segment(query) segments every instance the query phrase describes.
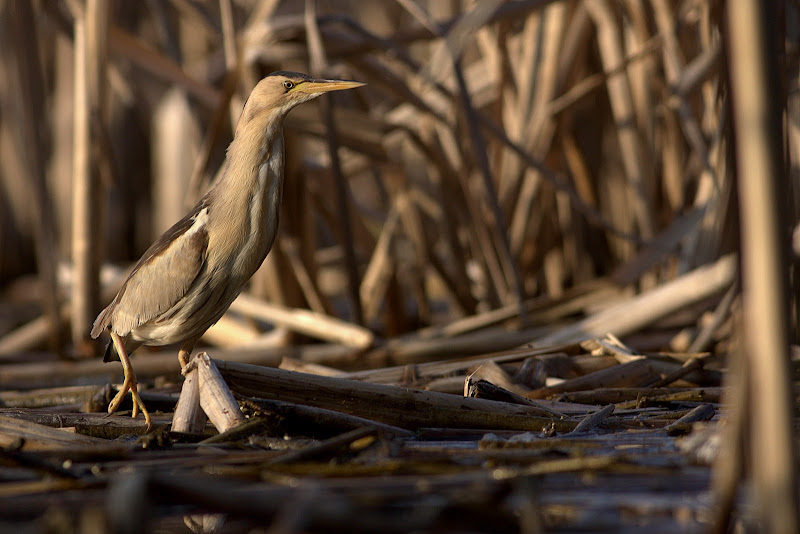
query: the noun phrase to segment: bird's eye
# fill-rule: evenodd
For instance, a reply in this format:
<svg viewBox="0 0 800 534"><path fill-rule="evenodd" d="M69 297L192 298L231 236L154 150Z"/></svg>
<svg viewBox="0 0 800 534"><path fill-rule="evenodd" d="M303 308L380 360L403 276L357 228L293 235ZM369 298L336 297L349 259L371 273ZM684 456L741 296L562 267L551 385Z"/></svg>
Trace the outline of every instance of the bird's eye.
<svg viewBox="0 0 800 534"><path fill-rule="evenodd" d="M292 89L294 87L294 83L291 81L287 80L283 82L283 84L285 89L288 90Z"/></svg>

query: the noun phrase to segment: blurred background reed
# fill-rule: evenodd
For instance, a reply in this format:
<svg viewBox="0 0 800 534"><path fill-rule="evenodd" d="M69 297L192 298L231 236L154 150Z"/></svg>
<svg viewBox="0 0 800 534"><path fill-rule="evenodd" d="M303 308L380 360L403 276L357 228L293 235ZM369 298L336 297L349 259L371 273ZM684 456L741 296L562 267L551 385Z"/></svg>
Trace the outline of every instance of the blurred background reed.
<svg viewBox="0 0 800 534"><path fill-rule="evenodd" d="M45 349L87 356L100 348L87 338L91 322L121 281L120 275L162 231L183 215L213 182L247 93L262 76L278 69L363 81L369 86L298 108L287 118L287 175L278 242L250 286L252 297L291 308L304 308L366 327L383 340L473 316L483 318L480 327L527 334L496 343L498 347L544 338L566 321L647 291L720 258L737 247L737 205L733 180L720 2L692 0L490 1L291 1L257 0L106 2L5 0L0 4L0 345L7 354ZM657 321L636 347L656 350L723 350L731 335L730 314L738 302L735 291L716 291ZM785 33L783 106L789 176L785 197L793 222L797 220L797 156L800 145L797 85L798 6L785 2L785 24L775 28ZM264 343L265 322L225 319L205 340L220 347ZM269 343L302 343L304 338L278 330Z"/></svg>

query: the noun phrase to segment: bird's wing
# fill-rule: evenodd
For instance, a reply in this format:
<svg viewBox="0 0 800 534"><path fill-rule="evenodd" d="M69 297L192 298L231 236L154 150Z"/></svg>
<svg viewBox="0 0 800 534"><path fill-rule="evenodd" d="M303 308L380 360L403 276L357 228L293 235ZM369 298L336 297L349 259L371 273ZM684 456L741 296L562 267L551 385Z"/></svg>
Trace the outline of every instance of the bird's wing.
<svg viewBox="0 0 800 534"><path fill-rule="evenodd" d="M165 312L181 299L195 281L205 262L208 240L206 227L208 208L204 198L193 210L159 237L143 255L112 302L95 320L91 334L95 338L111 324L117 334L124 336L137 327Z"/></svg>

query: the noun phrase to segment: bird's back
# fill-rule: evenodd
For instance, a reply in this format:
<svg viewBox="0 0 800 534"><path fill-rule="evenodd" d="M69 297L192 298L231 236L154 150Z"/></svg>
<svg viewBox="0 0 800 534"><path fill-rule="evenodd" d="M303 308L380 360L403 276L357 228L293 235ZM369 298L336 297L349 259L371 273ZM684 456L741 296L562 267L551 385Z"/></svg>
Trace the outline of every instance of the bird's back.
<svg viewBox="0 0 800 534"><path fill-rule="evenodd" d="M189 213L160 236L148 249L134 267L114 299L98 316L90 334L96 338L108 327L124 338L134 329L158 317L179 302L193 284L204 264L208 243L208 235L204 225L207 219L207 196Z"/></svg>

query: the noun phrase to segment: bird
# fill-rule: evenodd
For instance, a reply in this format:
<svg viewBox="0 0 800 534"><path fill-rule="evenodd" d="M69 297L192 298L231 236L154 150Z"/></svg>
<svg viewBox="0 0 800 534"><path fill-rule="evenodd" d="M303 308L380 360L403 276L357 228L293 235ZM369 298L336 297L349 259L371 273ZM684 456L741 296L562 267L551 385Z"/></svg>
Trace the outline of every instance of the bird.
<svg viewBox="0 0 800 534"><path fill-rule="evenodd" d="M252 90L243 107L218 180L192 210L155 240L134 266L112 301L97 317L90 332L94 340L107 330L111 338L105 349L104 362L120 359L125 381L109 404L108 413L113 415L129 390L133 401L132 418L142 411L149 431L152 420L139 394L137 380L129 355L141 345L156 346L180 343L178 357L182 370L186 366L194 347L206 330L219 320L264 260L271 248L277 233L284 176L284 118L295 107L328 92L356 88L366 84L348 80L316 79L300 72L276 71L261 79Z"/></svg>

